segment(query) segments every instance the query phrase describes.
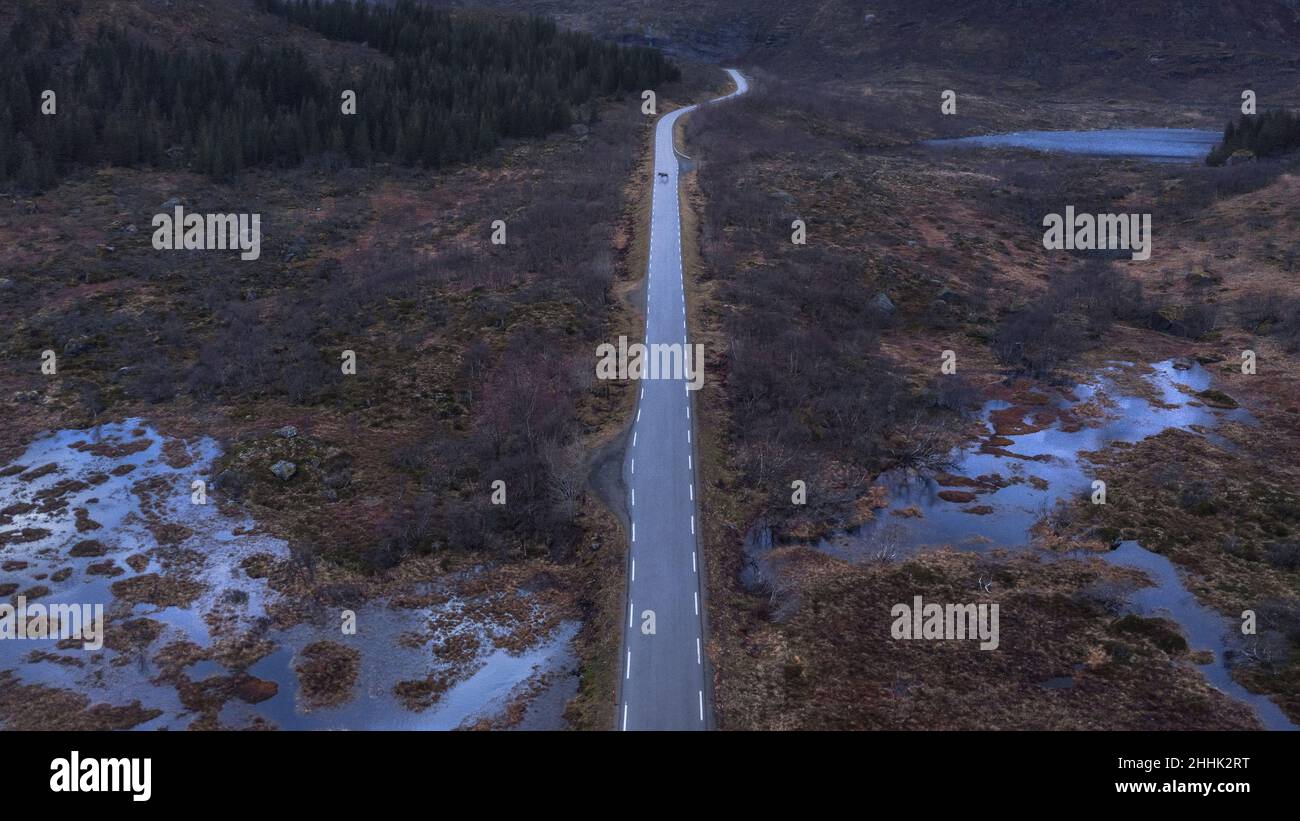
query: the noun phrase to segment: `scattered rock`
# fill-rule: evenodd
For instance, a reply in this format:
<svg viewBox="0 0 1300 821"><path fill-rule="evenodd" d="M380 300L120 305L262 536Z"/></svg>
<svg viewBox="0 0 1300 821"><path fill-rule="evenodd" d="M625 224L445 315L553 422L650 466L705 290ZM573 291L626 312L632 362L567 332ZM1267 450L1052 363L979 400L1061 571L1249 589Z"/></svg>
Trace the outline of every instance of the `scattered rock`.
<svg viewBox="0 0 1300 821"><path fill-rule="evenodd" d="M272 465L270 469L273 474L282 481L288 481L296 473L297 467L295 464L286 460L282 460Z"/></svg>
<svg viewBox="0 0 1300 821"><path fill-rule="evenodd" d="M293 439L298 435L298 431L296 427L291 425L287 425L278 429L274 432L277 437L284 439Z"/></svg>
<svg viewBox="0 0 1300 821"><path fill-rule="evenodd" d="M77 336L67 341L64 346L64 353L68 355L77 355L85 352L93 347L93 342L88 336Z"/></svg>
<svg viewBox="0 0 1300 821"><path fill-rule="evenodd" d="M874 310L886 315L890 315L894 313L896 309L895 303L884 293L879 293L871 300L870 305Z"/></svg>
<svg viewBox="0 0 1300 821"><path fill-rule="evenodd" d="M227 469L218 473L214 480L213 487L233 499L237 500L241 498L247 490L249 485L249 477L244 471L237 469Z"/></svg>

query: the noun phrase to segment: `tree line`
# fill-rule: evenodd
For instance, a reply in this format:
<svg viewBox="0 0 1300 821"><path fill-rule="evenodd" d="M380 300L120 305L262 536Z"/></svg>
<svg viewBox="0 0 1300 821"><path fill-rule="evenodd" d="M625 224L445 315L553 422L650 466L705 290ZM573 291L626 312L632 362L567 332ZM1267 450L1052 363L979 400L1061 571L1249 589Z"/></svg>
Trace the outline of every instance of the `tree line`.
<svg viewBox="0 0 1300 821"><path fill-rule="evenodd" d="M70 59L54 59L59 52L73 47L71 20L80 10L78 3L24 3L0 48L0 181L14 181L22 191L42 191L79 166L106 164L190 169L226 180L251 167L294 167L310 157L328 156L357 165L390 162L436 168L472 159L496 147L505 138L538 138L581 119L595 120L598 99L678 78L680 71L655 50L603 44L590 36L559 31L553 22L537 17L460 14L426 8L405 0L391 7L370 7L363 3L258 1L262 8L332 38L364 42L392 58L391 64L338 65L332 72L319 68L298 48L251 46L233 60L214 50L162 50L123 30L103 25ZM341 109L344 89L356 92L356 114L347 116ZM41 113L42 93L55 91L56 115Z"/></svg>
<svg viewBox="0 0 1300 821"><path fill-rule="evenodd" d="M1258 157L1274 156L1300 148L1300 114L1277 108L1258 114L1243 115L1235 122L1229 122L1225 128L1223 139L1206 158L1209 165L1222 165L1238 150L1248 150Z"/></svg>

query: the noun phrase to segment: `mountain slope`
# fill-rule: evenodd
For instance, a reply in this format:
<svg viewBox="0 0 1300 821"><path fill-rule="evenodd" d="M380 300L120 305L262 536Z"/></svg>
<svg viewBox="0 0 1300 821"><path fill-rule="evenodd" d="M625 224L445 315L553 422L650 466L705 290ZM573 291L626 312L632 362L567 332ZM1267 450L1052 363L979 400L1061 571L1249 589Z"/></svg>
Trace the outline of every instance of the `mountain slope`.
<svg viewBox="0 0 1300 821"><path fill-rule="evenodd" d="M1017 76L1053 89L1091 90L1125 76L1138 93L1220 93L1249 86L1262 93L1293 93L1300 85L1300 5L1292 0L1228 0L1212 2L1173 0L987 0L955 4L952 0L792 0L779 4L757 4L737 0L686 3L682 0L455 0L442 5L487 5L554 15L562 24L620 40L652 43L674 53L710 61L743 60L781 70L785 75L862 80L885 72L927 70L944 74L961 72L965 82L976 83L980 77Z"/></svg>

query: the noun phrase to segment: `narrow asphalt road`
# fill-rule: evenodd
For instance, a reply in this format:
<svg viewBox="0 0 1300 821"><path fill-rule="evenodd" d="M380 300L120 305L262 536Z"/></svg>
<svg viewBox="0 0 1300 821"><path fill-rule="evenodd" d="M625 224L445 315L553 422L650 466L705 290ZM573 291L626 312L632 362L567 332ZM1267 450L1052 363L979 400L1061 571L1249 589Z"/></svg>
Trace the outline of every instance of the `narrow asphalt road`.
<svg viewBox="0 0 1300 821"><path fill-rule="evenodd" d="M711 709L704 659L703 603L692 410L693 397L685 378L644 379L641 383L635 422L624 465L631 525L627 617L625 621L618 723L623 730L701 730L710 727ZM689 355L682 266L681 226L678 192L678 164L672 140L676 120L695 109L696 105L675 110L660 119L656 130L649 263L647 277L646 345L677 344ZM739 71L728 69L737 90L709 104L746 93L749 85Z"/></svg>

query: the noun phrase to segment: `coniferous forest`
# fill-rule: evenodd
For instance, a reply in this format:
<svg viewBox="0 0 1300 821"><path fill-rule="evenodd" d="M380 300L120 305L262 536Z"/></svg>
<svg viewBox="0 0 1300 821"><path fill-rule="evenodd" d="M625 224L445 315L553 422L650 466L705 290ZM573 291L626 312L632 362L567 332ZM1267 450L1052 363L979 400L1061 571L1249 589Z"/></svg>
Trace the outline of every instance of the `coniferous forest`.
<svg viewBox="0 0 1300 821"><path fill-rule="evenodd" d="M297 47L249 47L235 59L213 50L188 48L164 51L125 31L103 26L83 49L66 57L79 1L56 4L25 3L0 53L0 178L27 192L44 190L77 167L104 165L187 168L225 180L247 167L293 167L314 156L360 165L386 161L435 168L471 159L495 148L502 139L539 137L579 120L593 120L599 97L647 88L678 76L678 70L655 50L608 45L586 35L559 31L552 21L535 17L448 13L403 1L389 8L349 2L259 0L260 7L333 39L365 42L391 60L319 69ZM54 90L61 117L41 114L43 91ZM343 91L356 92L356 115L341 113Z"/></svg>
<svg viewBox="0 0 1300 821"><path fill-rule="evenodd" d="M1253 115L1243 115L1235 122L1229 122L1225 128L1223 139L1206 158L1209 165L1223 165L1237 150L1248 150L1258 157L1276 156L1300 148L1300 115L1280 108Z"/></svg>

